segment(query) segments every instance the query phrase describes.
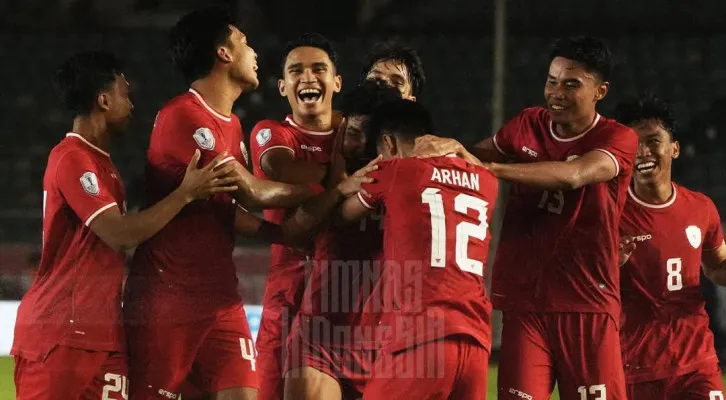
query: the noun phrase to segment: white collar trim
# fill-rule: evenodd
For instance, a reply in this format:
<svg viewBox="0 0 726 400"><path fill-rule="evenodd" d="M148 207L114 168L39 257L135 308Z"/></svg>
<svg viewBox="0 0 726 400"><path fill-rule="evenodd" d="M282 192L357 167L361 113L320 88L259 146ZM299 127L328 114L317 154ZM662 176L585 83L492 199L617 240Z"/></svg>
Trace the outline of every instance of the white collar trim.
<svg viewBox="0 0 726 400"><path fill-rule="evenodd" d="M554 125L551 119L549 123L550 132L553 138L558 141L563 142L570 142L581 138L584 136L596 126L600 120L601 117L600 114L596 114L596 116L591 124L585 131L578 135L570 138L563 138L558 136L555 132Z"/></svg>
<svg viewBox="0 0 726 400"><path fill-rule="evenodd" d="M109 158L111 157L109 153L103 150L91 143L86 139L84 137L77 133L72 132L68 132L65 137L74 137L79 139L87 145L91 147L91 148Z"/></svg>
<svg viewBox="0 0 726 400"><path fill-rule="evenodd" d="M656 209L662 209L668 207L674 203L676 199L677 195L677 191L676 187L672 183L673 193L669 200L662 204L655 204L649 203L637 197L637 196L629 185L628 190L628 194L635 202L644 207Z"/></svg>
<svg viewBox="0 0 726 400"><path fill-rule="evenodd" d="M231 116L227 116L223 115L216 111L208 105L199 92L192 88L189 88L189 92L190 92L197 97L202 104L207 110L209 112L216 117L226 122L231 122L232 120Z"/></svg>
<svg viewBox="0 0 726 400"><path fill-rule="evenodd" d="M316 131L307 129L302 127L298 124L289 116L287 116L285 120L288 123L294 127L298 130L304 133L312 135L317 135L322 136L329 135L333 133L333 129L326 131Z"/></svg>

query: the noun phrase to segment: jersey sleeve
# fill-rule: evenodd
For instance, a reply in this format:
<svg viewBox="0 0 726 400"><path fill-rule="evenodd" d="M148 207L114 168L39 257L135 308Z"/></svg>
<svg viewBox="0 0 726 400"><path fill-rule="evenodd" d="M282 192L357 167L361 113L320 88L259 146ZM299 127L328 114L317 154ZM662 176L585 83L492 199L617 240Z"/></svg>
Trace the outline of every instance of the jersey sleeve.
<svg viewBox="0 0 726 400"><path fill-rule="evenodd" d="M615 164L616 168L616 176L632 170L634 161L638 146L638 138L634 131L620 124L619 128L606 135L599 135L603 138L594 146L593 150L602 152L609 156Z"/></svg>
<svg viewBox="0 0 726 400"><path fill-rule="evenodd" d="M510 158L516 158L514 142L523 129L524 123L529 113L529 109L526 109L504 124L492 137L494 145L497 151L504 156Z"/></svg>
<svg viewBox="0 0 726 400"><path fill-rule="evenodd" d="M253 166L256 171L261 169L261 159L266 152L273 149L285 149L289 151L294 155L295 153L295 147L291 133L276 121L260 121L252 130L250 138L250 143Z"/></svg>
<svg viewBox="0 0 726 400"><path fill-rule="evenodd" d="M367 193L359 192L358 194L358 198L365 207L369 209L376 209L379 204L383 201L383 197L386 191L393 187L392 182L395 178L397 172L396 163L392 162L382 162L378 164L379 169L367 175L375 180L374 182L362 184L362 188Z"/></svg>
<svg viewBox="0 0 726 400"><path fill-rule="evenodd" d="M55 183L64 199L78 216L88 227L96 217L105 211L115 206L119 206L110 191L113 182L104 181L104 175L100 173L99 168L92 158L78 151L74 151L65 155L58 163L55 178Z"/></svg>
<svg viewBox="0 0 726 400"><path fill-rule="evenodd" d="M702 250L713 250L721 246L724 240L724 237L720 217L717 209L714 203L708 198L706 198L709 217L708 226L703 241Z"/></svg>
<svg viewBox="0 0 726 400"><path fill-rule="evenodd" d="M156 150L184 165L188 164L196 150L200 150L201 154L199 165L205 166L228 147L223 143L224 139L215 122L196 112L192 112L179 107L156 122L159 126ZM230 154L222 163L233 160L234 156Z"/></svg>

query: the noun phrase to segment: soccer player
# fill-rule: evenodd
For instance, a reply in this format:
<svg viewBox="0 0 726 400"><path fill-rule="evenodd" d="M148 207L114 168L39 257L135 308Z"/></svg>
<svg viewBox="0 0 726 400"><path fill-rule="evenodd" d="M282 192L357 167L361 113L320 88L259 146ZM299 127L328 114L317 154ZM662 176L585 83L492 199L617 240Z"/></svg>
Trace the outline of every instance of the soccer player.
<svg viewBox="0 0 726 400"><path fill-rule="evenodd" d="M629 399L669 400L692 399L724 400L722 379L700 285L701 263L705 275L718 285L726 285L726 246L717 209L709 197L674 183L671 179L672 162L679 156L679 143L674 137L674 119L668 104L659 98L650 95L616 106L616 119L637 131L640 146L635 160L634 174L620 224L621 236L633 245L626 245L624 251L627 262L621 269L622 325L620 336Z"/></svg>
<svg viewBox="0 0 726 400"><path fill-rule="evenodd" d="M281 69L282 76L278 83L280 94L286 97L292 112L284 121L263 120L258 123L252 130L251 150L254 173L261 178L294 184L319 183L326 177L335 138L332 117L332 98L341 90L342 80L336 70L337 54L331 42L319 34L305 34L287 44L282 54ZM274 243L271 247L271 263L265 287L262 316L256 343L261 377L259 399L279 399L283 397L283 386L284 350L291 324L300 306L300 300L305 284L305 266L309 256L309 250ZM275 223L282 223L288 210L284 209L269 209L264 212L266 220Z"/></svg>
<svg viewBox="0 0 726 400"><path fill-rule="evenodd" d="M374 45L367 56L363 74L365 80L381 80L401 92L402 97L414 101L420 95L426 82L426 78L423 69L422 62L417 52L411 48L395 42L379 42Z"/></svg>
<svg viewBox="0 0 726 400"><path fill-rule="evenodd" d="M414 139L433 130L430 115L423 105L403 99L381 105L367 123L366 131L369 143L375 143L384 159L372 176L377 182L363 186L364 192L347 200L341 207L341 218L355 222L381 205L385 207L383 265L381 280L384 312L380 322L386 329L382 347L377 357L372 378L365 387L363 399L400 398L435 398L480 399L486 398L486 378L491 336L490 318L491 306L482 283L490 236L488 227L497 196L497 180L488 170L455 157L413 158Z"/></svg>
<svg viewBox="0 0 726 400"><path fill-rule="evenodd" d="M120 61L112 55L102 52L84 52L71 57L55 72L54 83L66 105L74 116L72 130L50 153L43 183L43 243L41 259L36 278L19 306L12 351L15 361L16 399L127 399L127 362L125 336L121 320L121 294L125 265L124 251L153 236L190 202L220 192L236 190L231 178L220 178L230 172L228 167L213 171L214 164L198 169L199 153L195 153L183 173L181 184L148 210L126 215L125 188L109 154L110 142L126 128L133 108L129 95L129 84L123 75Z"/></svg>
<svg viewBox="0 0 726 400"><path fill-rule="evenodd" d="M512 182L493 272L492 295L494 306L502 310L504 320L498 381L499 399L548 399L556 382L562 399L625 399L625 387L618 330L620 311L619 270L617 256L619 240L618 225L626 197L637 146L637 135L630 129L597 113L595 105L607 95L612 62L610 52L604 43L593 37L571 37L557 41L551 53L549 70L544 88L545 106L525 109L502 127L494 136L478 144L471 153L499 178ZM428 137L419 140L417 154L467 153L451 141Z"/></svg>
<svg viewBox="0 0 726 400"><path fill-rule="evenodd" d="M170 33L170 48L173 60L191 86L188 92L171 100L159 111L151 136L147 157L146 182L147 200L152 203L165 195L179 181L184 163L195 151L200 151L203 162L227 151L228 157L222 160L224 166L231 165L239 190L232 195L221 194L192 205L184 210L156 235L137 249L125 292L124 312L129 338L130 397L135 399L174 398L182 391L185 399L201 396L224 399L256 399L258 384L256 354L238 288L236 269L232 256L236 232L250 234L265 226L239 206L286 207L297 205L321 190L307 185L293 185L257 179L245 168L247 157L239 119L232 113L233 102L243 93L258 87L256 54L229 14L217 8L208 8L184 15Z"/></svg>
<svg viewBox="0 0 726 400"><path fill-rule="evenodd" d="M316 236L314 257L299 313L291 328L287 354L285 381L285 398L317 400L336 399L359 399L372 370L373 356L379 344L375 339L374 331L379 318L362 316L363 310L378 280L383 242L381 213L376 211L358 223L341 226L330 220ZM364 125L377 105L402 98L398 90L375 82L365 82L343 96L342 111L344 122L338 133L349 171L353 171L373 158L365 152L366 143Z"/></svg>

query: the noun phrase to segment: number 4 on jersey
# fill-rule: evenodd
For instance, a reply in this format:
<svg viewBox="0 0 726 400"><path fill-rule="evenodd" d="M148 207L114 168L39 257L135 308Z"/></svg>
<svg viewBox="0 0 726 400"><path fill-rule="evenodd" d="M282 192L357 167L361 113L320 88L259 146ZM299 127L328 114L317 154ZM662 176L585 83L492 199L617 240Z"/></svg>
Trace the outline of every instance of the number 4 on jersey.
<svg viewBox="0 0 726 400"><path fill-rule="evenodd" d="M454 198L454 208L456 212L466 215L469 210L475 210L478 214L479 225L468 222L460 222L456 227L456 237L455 244L456 264L461 270L483 276L483 261L468 258L468 247L470 238L482 240L486 239L488 202L476 197L461 193ZM422 203L428 205L431 219L431 266L443 268L446 264L446 249L447 243L446 218L442 195L438 188L427 188L422 193Z"/></svg>

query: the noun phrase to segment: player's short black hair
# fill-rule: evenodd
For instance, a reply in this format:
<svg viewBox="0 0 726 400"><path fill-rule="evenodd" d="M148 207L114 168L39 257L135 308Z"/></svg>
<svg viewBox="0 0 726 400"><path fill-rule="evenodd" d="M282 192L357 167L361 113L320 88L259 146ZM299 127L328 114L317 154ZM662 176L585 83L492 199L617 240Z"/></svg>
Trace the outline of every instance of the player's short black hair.
<svg viewBox="0 0 726 400"><path fill-rule="evenodd" d="M362 73L362 79L365 80L372 67L378 62L392 61L405 65L412 89L413 96L419 96L425 86L426 80L422 62L417 52L412 48L397 42L391 41L385 41L374 44L366 57L366 61Z"/></svg>
<svg viewBox="0 0 726 400"><path fill-rule="evenodd" d="M115 55L101 51L88 51L75 54L56 69L53 79L53 85L62 99L67 109L75 115L88 115L93 109L98 95L103 91L109 89L115 82L118 75L122 74L122 62Z"/></svg>
<svg viewBox="0 0 726 400"><path fill-rule="evenodd" d="M368 143L378 144L382 139L384 134L392 135L401 141L412 142L416 138L433 132L433 124L430 112L420 103L404 99L398 99L380 105L376 108L367 124L365 129L367 138L369 138Z"/></svg>
<svg viewBox="0 0 726 400"><path fill-rule="evenodd" d="M323 50L328 56L333 65L333 67L337 69L338 55L333 42L328 39L324 36L318 33L304 33L298 37L287 42L284 47L280 61L280 68L283 77L284 74L285 63L290 52L299 47L311 47Z"/></svg>
<svg viewBox="0 0 726 400"><path fill-rule="evenodd" d="M184 76L187 81L192 82L209 74L215 64L217 47L224 44L228 40L231 33L230 26L237 26L237 22L234 16L228 9L220 7L209 7L190 12L182 17L171 30L169 34L168 52L174 64Z"/></svg>
<svg viewBox="0 0 726 400"><path fill-rule="evenodd" d="M612 60L612 55L607 45L600 39L590 36L574 36L560 39L554 43L550 56L550 61L557 57L563 57L583 64L588 72L596 73L602 81L609 81L613 69Z"/></svg>
<svg viewBox="0 0 726 400"><path fill-rule="evenodd" d="M371 116L378 106L384 103L396 100L401 99L400 91L387 85L385 82L379 80L363 81L361 85L357 86L352 90L343 94L341 106L340 110L344 117L357 116Z"/></svg>
<svg viewBox="0 0 726 400"><path fill-rule="evenodd" d="M665 100L651 93L646 93L639 96L624 101L617 104L614 110L613 114L616 120L625 125L632 126L641 121L652 119L657 120L670 135L671 139L675 139L676 122L671 105Z"/></svg>

